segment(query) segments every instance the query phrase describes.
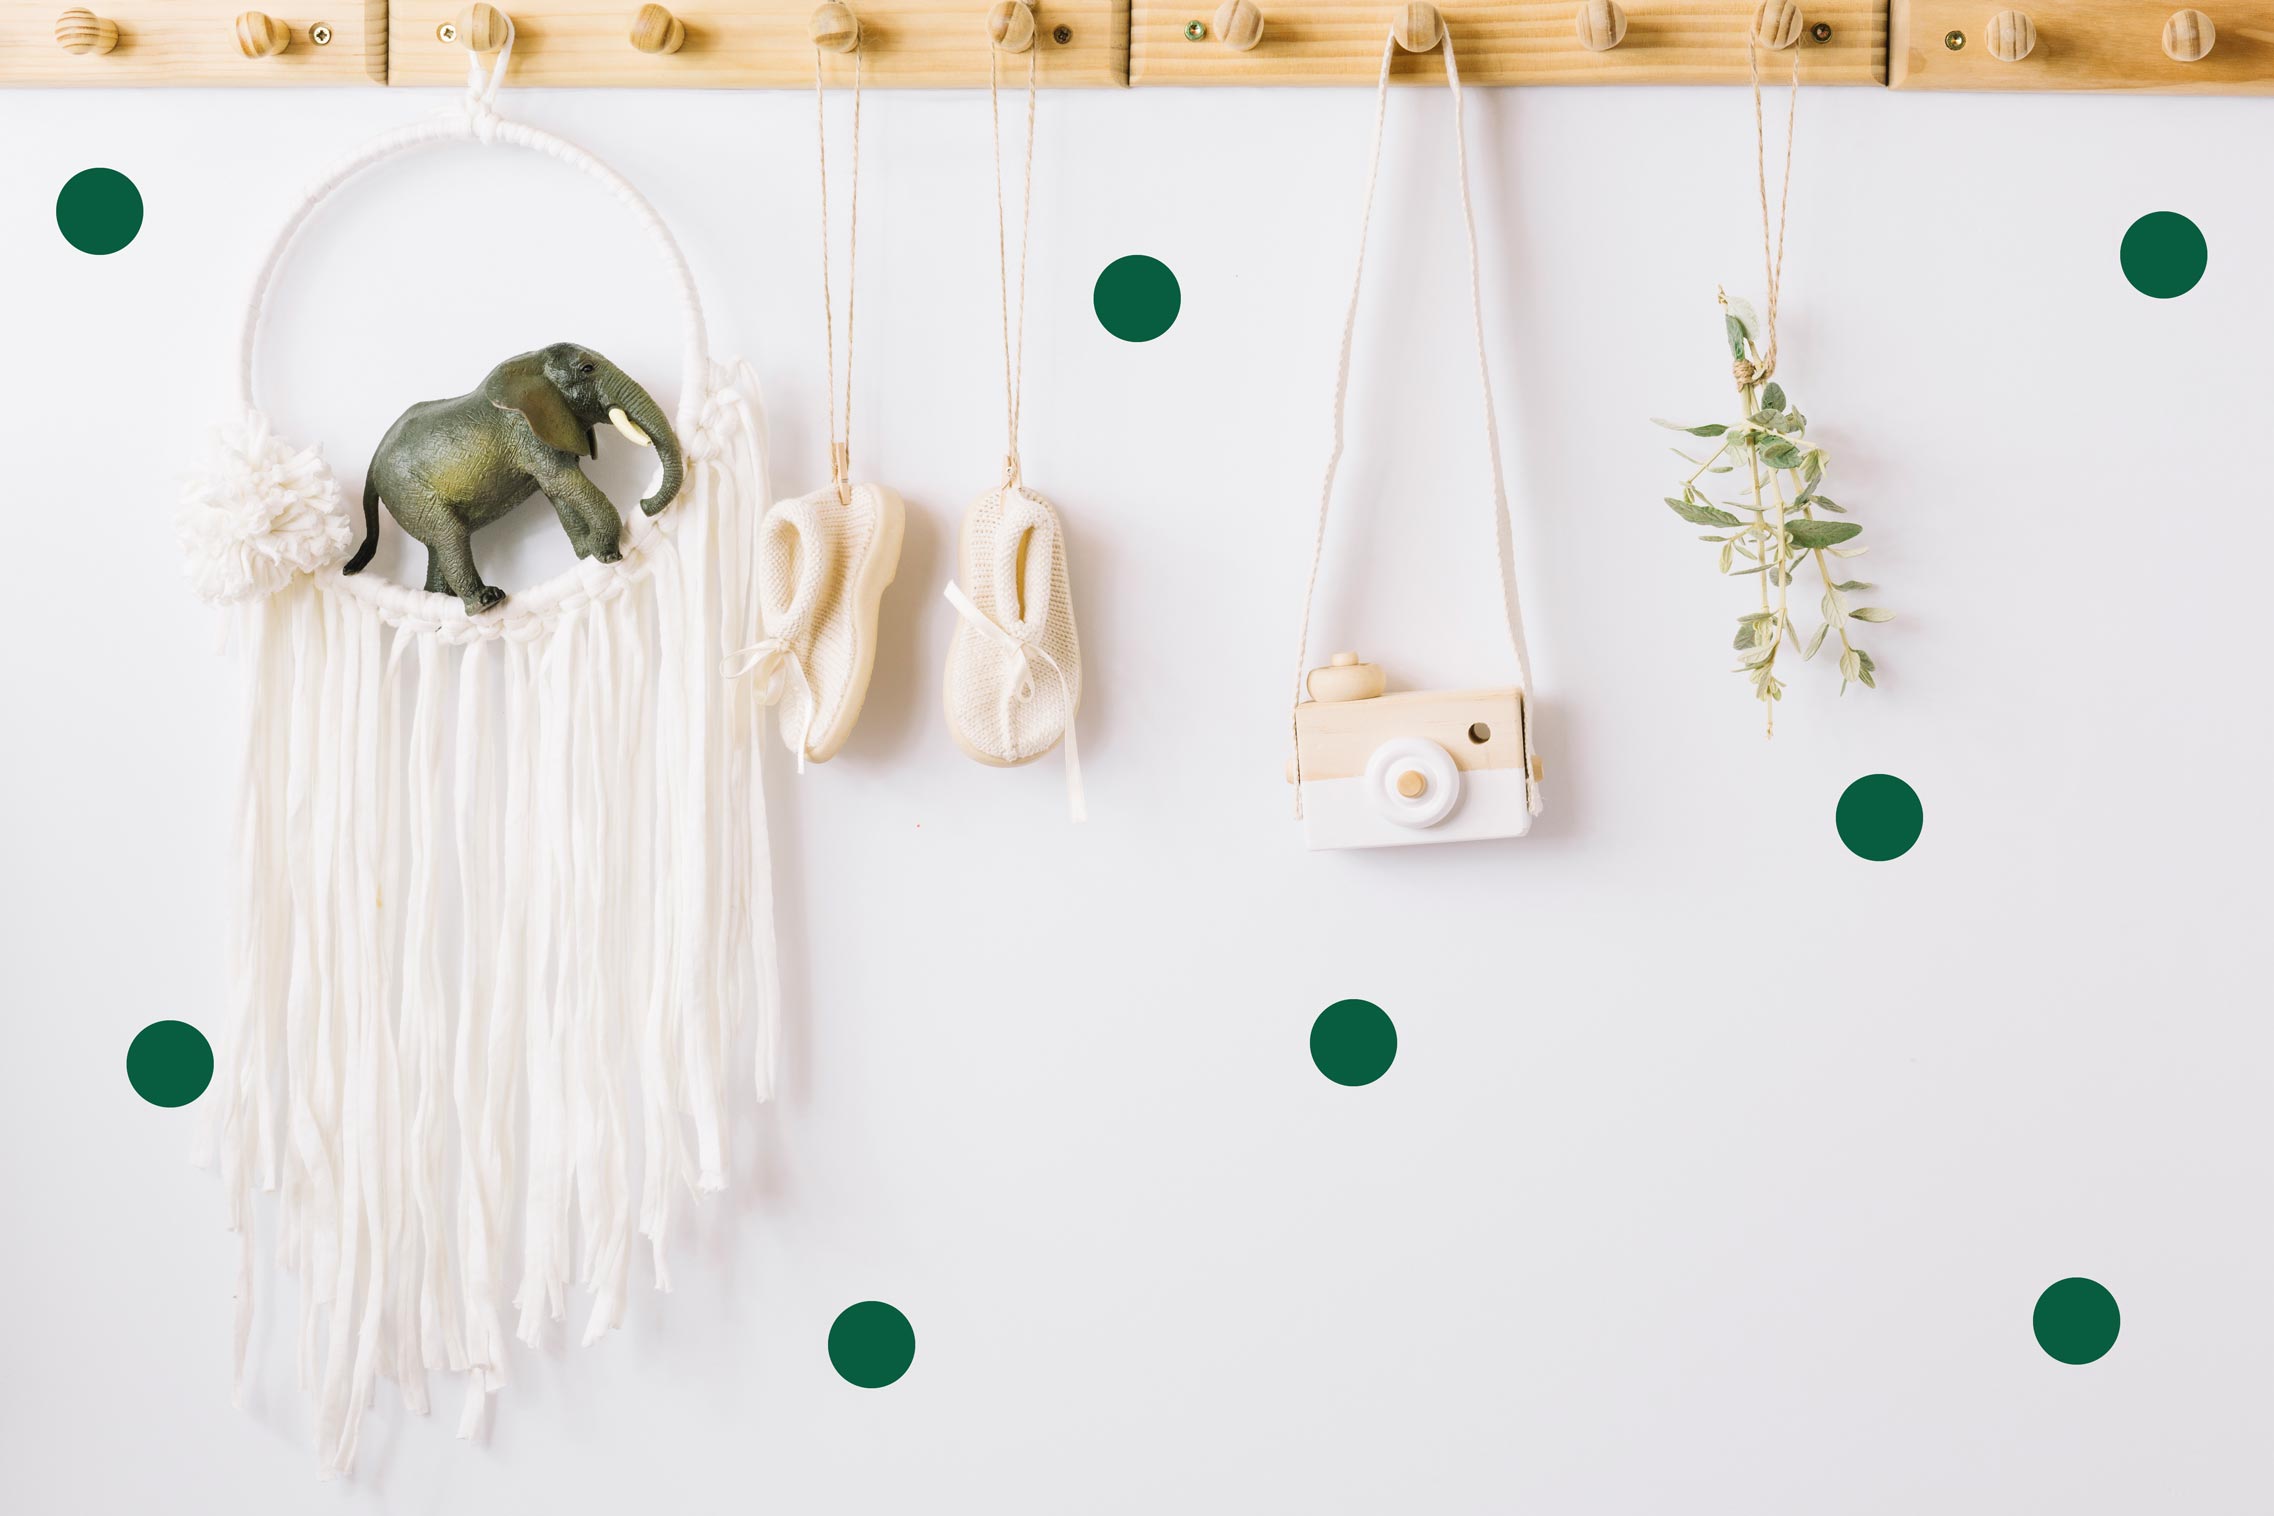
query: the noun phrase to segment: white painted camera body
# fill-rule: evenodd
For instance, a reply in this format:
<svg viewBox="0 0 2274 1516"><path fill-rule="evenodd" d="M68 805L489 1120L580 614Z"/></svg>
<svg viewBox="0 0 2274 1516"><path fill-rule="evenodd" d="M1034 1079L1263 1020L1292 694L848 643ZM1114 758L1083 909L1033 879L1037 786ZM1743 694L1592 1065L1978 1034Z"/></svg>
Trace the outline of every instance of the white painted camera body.
<svg viewBox="0 0 2274 1516"><path fill-rule="evenodd" d="M1385 693L1381 670L1345 652L1305 678L1310 696L1295 709L1296 763L1306 845L1313 850L1391 846L1518 837L1529 831L1537 766L1529 747L1524 693L1520 688Z"/></svg>

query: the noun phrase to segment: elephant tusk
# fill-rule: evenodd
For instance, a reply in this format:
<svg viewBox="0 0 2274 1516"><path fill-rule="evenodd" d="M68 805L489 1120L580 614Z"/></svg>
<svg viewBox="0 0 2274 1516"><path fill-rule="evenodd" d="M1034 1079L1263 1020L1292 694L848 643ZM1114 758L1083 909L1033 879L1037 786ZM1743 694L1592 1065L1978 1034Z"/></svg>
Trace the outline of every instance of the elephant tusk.
<svg viewBox="0 0 2274 1516"><path fill-rule="evenodd" d="M626 412L620 407L611 407L609 411L609 420L622 435L636 444L646 447L652 447L653 443L649 436L630 420Z"/></svg>

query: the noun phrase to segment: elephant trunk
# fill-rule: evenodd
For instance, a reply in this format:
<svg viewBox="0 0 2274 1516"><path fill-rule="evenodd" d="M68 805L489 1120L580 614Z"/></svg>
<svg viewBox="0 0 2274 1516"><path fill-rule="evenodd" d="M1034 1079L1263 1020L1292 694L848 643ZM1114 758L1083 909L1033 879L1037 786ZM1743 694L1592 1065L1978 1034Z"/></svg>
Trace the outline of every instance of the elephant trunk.
<svg viewBox="0 0 2274 1516"><path fill-rule="evenodd" d="M643 387L610 365L601 377L599 388L611 406L620 409L656 449L663 473L655 492L641 502L643 512L652 517L672 502L683 483L683 450L667 414Z"/></svg>

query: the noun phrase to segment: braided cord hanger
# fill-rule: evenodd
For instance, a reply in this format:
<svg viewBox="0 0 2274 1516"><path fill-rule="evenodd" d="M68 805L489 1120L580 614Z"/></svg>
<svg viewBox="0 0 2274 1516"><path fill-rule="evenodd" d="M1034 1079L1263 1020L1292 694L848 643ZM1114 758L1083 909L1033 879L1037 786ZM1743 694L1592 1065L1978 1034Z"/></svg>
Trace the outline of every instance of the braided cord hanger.
<svg viewBox="0 0 2274 1516"><path fill-rule="evenodd" d="M1766 182L1766 131L1757 44L1750 31L1747 38L1749 71L1756 127L1756 165L1763 238L1766 312L1764 342L1758 364L1738 357L1733 363L1733 378L1741 390L1766 382L1774 372L1778 350L1777 323L1785 245L1794 137L1800 81L1800 48L1791 48L1793 57L1783 169L1774 224L1774 238L1772 247L1770 210Z"/></svg>
<svg viewBox="0 0 2274 1516"><path fill-rule="evenodd" d="M834 309L830 279L827 143L822 48L815 46L816 138L818 151L822 289L824 304L825 368L832 479L840 504L850 504L850 442L852 418L854 347L854 313L857 284L857 237L862 56L859 47L854 48L851 179L848 216L847 327L843 397L844 434L839 434L835 370Z"/></svg>
<svg viewBox="0 0 2274 1516"><path fill-rule="evenodd" d="M1016 486L1021 478L1018 445L1023 380L1023 346L1033 179L1032 174L1036 115L1036 51L1028 50L1026 139L1023 176L1017 313L1015 339L1010 295L1006 205L1003 187L997 50L990 46L990 103L997 199L999 284L1003 337L1007 424L1007 449L1004 462L1004 487Z"/></svg>

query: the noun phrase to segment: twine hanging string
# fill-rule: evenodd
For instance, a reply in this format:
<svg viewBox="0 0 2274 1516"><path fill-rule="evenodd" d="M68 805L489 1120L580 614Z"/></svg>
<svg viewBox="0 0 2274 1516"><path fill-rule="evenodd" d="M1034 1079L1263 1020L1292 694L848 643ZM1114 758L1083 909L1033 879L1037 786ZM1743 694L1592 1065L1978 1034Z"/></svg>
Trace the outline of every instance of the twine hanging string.
<svg viewBox="0 0 2274 1516"><path fill-rule="evenodd" d="M850 445L854 351L854 311L857 288L857 239L862 56L859 47L854 48L851 177L848 220L847 329L843 399L844 434L839 434L835 368L834 311L830 280L827 143L822 49L815 46L816 124L820 193L821 268L825 334L825 368L832 481L841 505L850 505Z"/></svg>
<svg viewBox="0 0 2274 1516"><path fill-rule="evenodd" d="M1027 259L1031 222L1032 176L1036 114L1036 49L1028 51L1026 140L1022 192L1021 233L1015 337L1009 282L1007 219L1002 168L997 49L990 46L990 97L998 218L999 285L1003 335L1007 425L1007 449L1004 462L1004 489L1015 487L1020 481L1019 446L1020 408L1023 385L1023 341L1027 280Z"/></svg>
<svg viewBox="0 0 2274 1516"><path fill-rule="evenodd" d="M1766 312L1761 356L1757 363L1740 358L1733 361L1733 378L1741 391L1767 382L1775 370L1778 348L1777 326L1800 72L1800 47L1790 48L1793 57L1783 169L1772 237L1772 221L1766 183L1766 129L1757 42L1748 32L1748 61L1756 128L1756 165L1764 250Z"/></svg>

